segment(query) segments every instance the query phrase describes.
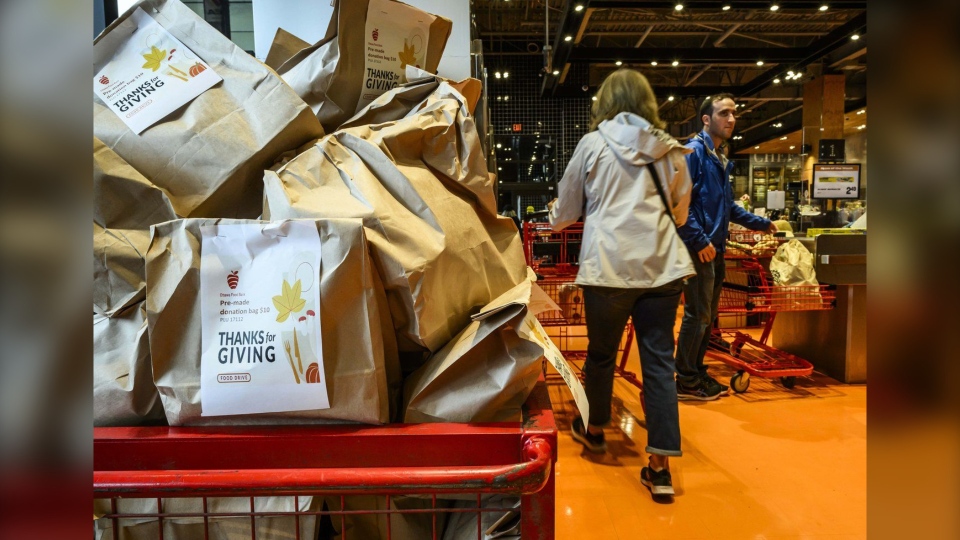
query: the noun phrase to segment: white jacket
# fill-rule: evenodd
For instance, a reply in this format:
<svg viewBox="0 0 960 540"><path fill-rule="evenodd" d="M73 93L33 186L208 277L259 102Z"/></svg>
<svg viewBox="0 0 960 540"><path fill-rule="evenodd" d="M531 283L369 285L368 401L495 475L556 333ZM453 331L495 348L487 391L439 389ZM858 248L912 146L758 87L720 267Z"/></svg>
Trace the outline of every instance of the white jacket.
<svg viewBox="0 0 960 540"><path fill-rule="evenodd" d="M584 217L584 230L576 284L622 288L655 288L696 273L689 253L666 211L646 165L652 162L659 175L678 226L686 222L692 186L684 155L690 152L674 139L639 116L631 113L622 113L600 124L598 130L585 135L578 144L558 188L558 199L548 215L554 230L560 230Z"/></svg>

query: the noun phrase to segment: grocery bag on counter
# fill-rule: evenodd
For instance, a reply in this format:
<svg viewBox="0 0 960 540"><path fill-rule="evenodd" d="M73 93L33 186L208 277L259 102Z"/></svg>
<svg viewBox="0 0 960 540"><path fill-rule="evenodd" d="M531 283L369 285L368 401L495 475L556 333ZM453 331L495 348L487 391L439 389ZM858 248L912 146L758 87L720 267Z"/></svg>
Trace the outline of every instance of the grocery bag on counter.
<svg viewBox="0 0 960 540"><path fill-rule="evenodd" d="M324 134L322 128L309 107L271 69L247 54L181 2L174 0L141 0L113 23L94 41L94 135L167 194L178 217L258 217L262 202L262 173L279 155Z"/></svg>
<svg viewBox="0 0 960 540"><path fill-rule="evenodd" d="M399 367L393 333L380 330L391 327L384 291L371 261L362 223L356 219L301 220L278 222L191 219L171 221L153 227L146 262L148 288L146 302L153 374L169 425L220 425L346 422L383 423L391 420L391 396L399 393Z"/></svg>
<svg viewBox="0 0 960 540"><path fill-rule="evenodd" d="M546 357L570 387L581 412L588 413L586 398L579 380L571 373L569 365L546 334L536 317L539 312L560 310L558 306L530 278L493 301L472 317L471 323L442 349L429 358L424 366L404 381L404 423L433 422L499 422L519 419L521 407L532 390L542 370L541 358Z"/></svg>
<svg viewBox="0 0 960 540"><path fill-rule="evenodd" d="M525 279L526 271L521 239L511 218L497 216L493 176L489 174L480 141L464 97L446 83L441 83L416 112L398 120L371 126L350 127L323 138L284 165L265 172L264 219L363 217L374 258L388 294L391 312L401 349L438 351L469 323L472 314Z"/></svg>
<svg viewBox="0 0 960 540"><path fill-rule="evenodd" d="M241 514L235 517L169 517L164 515L161 536L160 523L156 516L126 517L116 521L98 518L110 512L110 500L94 500L94 539L99 540L154 540L158 538L228 540L246 540L253 538L264 540L285 540L295 538L299 530L299 538L316 538L319 521L315 515L293 516L260 516L256 518L255 532L251 526L251 518L243 515L250 512L250 498L243 497L227 498L210 497L206 499L206 512ZM275 513L309 512L321 510L323 499L318 497L302 496L298 497L256 497L255 502L256 512ZM204 514L204 500L199 498L161 498L163 514ZM124 514L158 514L158 499L117 498L117 511Z"/></svg>
<svg viewBox="0 0 960 540"><path fill-rule="evenodd" d="M799 240L793 239L780 246L770 263L770 270L775 285L782 286L815 286L819 284L816 278L813 255Z"/></svg>
<svg viewBox="0 0 960 540"><path fill-rule="evenodd" d="M312 45L282 28L278 28L264 63L271 68L275 70L300 51Z"/></svg>
<svg viewBox="0 0 960 540"><path fill-rule="evenodd" d="M311 108L325 129L330 132L385 92L406 82L405 68L409 65L435 73L452 28L451 21L394 0L337 0L325 37L315 45L300 51L278 68L278 73Z"/></svg>
<svg viewBox="0 0 960 540"><path fill-rule="evenodd" d="M93 246L94 250L93 285L93 386L94 426L133 425L156 422L164 417L151 372L145 312L143 304L146 295L144 257L149 244L149 225L176 218L168 196L95 137L93 157Z"/></svg>

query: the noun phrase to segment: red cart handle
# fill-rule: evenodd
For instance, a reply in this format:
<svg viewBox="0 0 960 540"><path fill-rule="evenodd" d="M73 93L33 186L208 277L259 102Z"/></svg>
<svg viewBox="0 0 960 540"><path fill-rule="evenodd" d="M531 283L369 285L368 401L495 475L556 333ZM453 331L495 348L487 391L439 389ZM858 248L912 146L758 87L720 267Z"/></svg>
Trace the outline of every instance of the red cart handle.
<svg viewBox="0 0 960 540"><path fill-rule="evenodd" d="M94 471L94 497L156 497L281 496L316 494L411 494L434 493L491 493L532 494L542 489L550 477L553 450L547 439L532 437L524 443L523 453L525 461L519 464L471 467L343 468L209 470Z"/></svg>

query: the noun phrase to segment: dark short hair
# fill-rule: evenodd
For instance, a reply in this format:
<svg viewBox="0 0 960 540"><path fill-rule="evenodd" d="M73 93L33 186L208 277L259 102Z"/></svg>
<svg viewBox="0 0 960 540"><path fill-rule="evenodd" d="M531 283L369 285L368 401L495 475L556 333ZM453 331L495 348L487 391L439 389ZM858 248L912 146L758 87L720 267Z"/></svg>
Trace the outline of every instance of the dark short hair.
<svg viewBox="0 0 960 540"><path fill-rule="evenodd" d="M714 112L714 103L715 103L724 99L728 99L735 100L734 96L729 93L722 93L706 97L703 101L699 109L699 116L701 119L704 115L711 116Z"/></svg>

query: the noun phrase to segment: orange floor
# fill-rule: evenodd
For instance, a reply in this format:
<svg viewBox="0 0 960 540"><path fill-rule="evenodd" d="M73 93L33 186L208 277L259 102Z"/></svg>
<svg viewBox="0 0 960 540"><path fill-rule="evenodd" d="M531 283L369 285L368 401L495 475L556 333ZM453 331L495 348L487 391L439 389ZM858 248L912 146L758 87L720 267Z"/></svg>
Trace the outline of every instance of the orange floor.
<svg viewBox="0 0 960 540"><path fill-rule="evenodd" d="M609 452L601 457L587 453L569 436L569 426L577 412L569 392L559 379L550 378L550 390L560 434L556 508L557 539L683 540L688 539L819 539L842 540L866 538L866 386L842 384L816 372L811 378L798 379L795 389L787 390L775 382L754 377L748 391L712 402L680 405L683 456L670 464L677 493L671 504L656 503L638 479L640 468L647 463L645 426L636 388L617 377L614 392L614 426L606 430ZM734 372L722 364L709 361L716 377L725 383ZM636 351L631 356L632 369L636 370Z"/></svg>

